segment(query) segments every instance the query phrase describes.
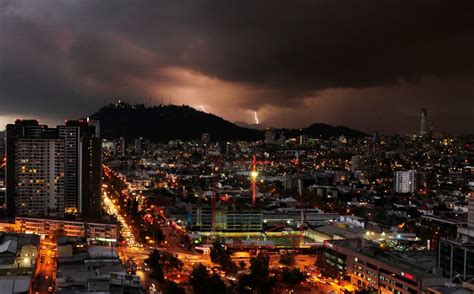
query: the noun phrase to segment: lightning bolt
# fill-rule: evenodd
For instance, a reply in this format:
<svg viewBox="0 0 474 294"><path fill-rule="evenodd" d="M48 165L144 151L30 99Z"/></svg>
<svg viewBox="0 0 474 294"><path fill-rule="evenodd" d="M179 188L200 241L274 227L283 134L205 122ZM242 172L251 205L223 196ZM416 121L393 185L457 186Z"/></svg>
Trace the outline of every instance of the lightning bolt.
<svg viewBox="0 0 474 294"><path fill-rule="evenodd" d="M203 105L199 105L200 109L204 112L206 112L205 107Z"/></svg>
<svg viewBox="0 0 474 294"><path fill-rule="evenodd" d="M254 111L254 116L255 122L258 126L259 122L258 115L256 111Z"/></svg>

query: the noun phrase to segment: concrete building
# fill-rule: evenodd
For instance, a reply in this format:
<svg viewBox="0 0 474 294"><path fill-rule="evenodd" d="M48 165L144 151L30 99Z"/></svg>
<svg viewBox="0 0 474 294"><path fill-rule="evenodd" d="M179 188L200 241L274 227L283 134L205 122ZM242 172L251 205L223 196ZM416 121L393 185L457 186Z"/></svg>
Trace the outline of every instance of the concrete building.
<svg viewBox="0 0 474 294"><path fill-rule="evenodd" d="M458 227L457 232L457 239L453 240L441 239L440 242L438 256L438 263L440 267L442 267L444 275L450 278L452 278L458 275L464 280L474 278L474 192L471 192L468 200L468 219L467 226Z"/></svg>
<svg viewBox="0 0 474 294"><path fill-rule="evenodd" d="M378 160L375 156L369 155L354 155L351 159L351 172L353 173L355 178L363 182L367 182L371 177L376 176L379 172L379 168L377 164Z"/></svg>
<svg viewBox="0 0 474 294"><path fill-rule="evenodd" d="M98 122L89 121L70 121L56 128L49 128L45 125L41 125L35 120L18 120L13 124L8 124L6 130L6 153L7 157L6 176L6 200L7 212L8 216L63 217L65 213L96 217L100 215L101 161L101 146Z"/></svg>
<svg viewBox="0 0 474 294"><path fill-rule="evenodd" d="M148 151L150 143L148 139L145 139L142 137L138 138L136 138L134 142L134 152L137 154L141 154L144 152Z"/></svg>
<svg viewBox="0 0 474 294"><path fill-rule="evenodd" d="M125 157L126 153L126 145L125 138L123 137L121 137L115 141L115 155L118 157Z"/></svg>
<svg viewBox="0 0 474 294"><path fill-rule="evenodd" d="M327 224L330 222L335 221L339 219L340 215L336 213L326 213L319 209L311 208L306 209L296 208L286 208L280 208L264 212L263 217L263 222L267 227L276 226L284 224L291 226L299 227L304 221L306 225L307 224L314 226Z"/></svg>
<svg viewBox="0 0 474 294"><path fill-rule="evenodd" d="M38 250L40 239L38 235L9 233L0 233L0 293L29 293L30 285L35 272L38 256Z"/></svg>
<svg viewBox="0 0 474 294"><path fill-rule="evenodd" d="M23 217L16 217L15 222L7 223L0 223L0 231L34 234L41 236L41 238L50 238L54 236L81 237L85 237L92 240L96 240L116 242L118 235L118 226L114 223L94 222L72 221L60 219L47 219Z"/></svg>
<svg viewBox="0 0 474 294"><path fill-rule="evenodd" d="M381 251L376 244L360 239L348 239L346 240L333 240L324 242L324 249L321 261L321 267L325 273L335 277L348 280L357 287L375 291L378 293L389 293L408 294L423 293L428 287L444 285L446 279L440 276L436 276L430 272L436 265L436 256L426 255L419 252L406 252L402 255L395 252Z"/></svg>
<svg viewBox="0 0 474 294"><path fill-rule="evenodd" d="M239 210L235 208L224 206L216 209L216 217L215 230L221 232L258 232L262 231L262 212L258 210ZM212 231L213 227L212 220L212 209L208 207L193 207L192 214L192 221L191 226L193 231L204 232Z"/></svg>
<svg viewBox="0 0 474 294"><path fill-rule="evenodd" d="M409 170L407 171L396 171L394 175L394 188L397 193L414 193L416 189L416 171L414 170Z"/></svg>
<svg viewBox="0 0 474 294"><path fill-rule="evenodd" d="M98 293L105 294L142 293L140 287L140 278L135 275L131 275L127 274L115 250L111 247L91 246L79 246L73 243L66 243L58 245L57 272L56 281L56 293Z"/></svg>
<svg viewBox="0 0 474 294"><path fill-rule="evenodd" d="M443 273L447 278L452 278L458 275L464 280L474 277L474 243L464 243L457 240L451 240L441 239L440 242L438 256L438 265L443 269Z"/></svg>

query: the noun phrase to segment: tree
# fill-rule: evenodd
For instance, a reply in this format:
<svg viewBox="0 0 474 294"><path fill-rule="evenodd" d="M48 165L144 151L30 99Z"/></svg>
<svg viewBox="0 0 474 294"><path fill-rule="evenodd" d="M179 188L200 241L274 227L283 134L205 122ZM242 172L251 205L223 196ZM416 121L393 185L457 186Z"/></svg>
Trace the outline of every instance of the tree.
<svg viewBox="0 0 474 294"><path fill-rule="evenodd" d="M227 290L225 284L222 280L219 275L215 274L211 276L204 265L200 264L193 268L193 270L190 276L189 280L193 288L194 293L201 294L208 294L225 293Z"/></svg>
<svg viewBox="0 0 474 294"><path fill-rule="evenodd" d="M304 274L298 269L296 268L289 270L288 268L284 268L282 274L282 282L289 285L289 286L293 287L299 284L305 280Z"/></svg>
<svg viewBox="0 0 474 294"><path fill-rule="evenodd" d="M164 270L168 271L174 269L180 270L183 266L183 262L173 255L167 252L160 252L155 249L145 261L151 269L151 274L149 275L158 281L164 281Z"/></svg>
<svg viewBox="0 0 474 294"><path fill-rule="evenodd" d="M165 236L162 230L160 229L159 224L155 224L151 229L152 230L152 234L153 238L156 243L163 243L165 240Z"/></svg>
<svg viewBox="0 0 474 294"><path fill-rule="evenodd" d="M269 274L269 259L268 255L260 254L255 257L253 257L250 261L250 265L251 275L259 277L263 279L267 278Z"/></svg>
<svg viewBox="0 0 474 294"><path fill-rule="evenodd" d="M185 294L185 289L181 287L178 286L175 282L168 280L166 280L163 285L162 288L162 292L165 294Z"/></svg>
<svg viewBox="0 0 474 294"><path fill-rule="evenodd" d="M280 255L279 262L280 263L287 266L293 266L295 263L295 258L294 254L290 253L287 253Z"/></svg>
<svg viewBox="0 0 474 294"><path fill-rule="evenodd" d="M257 289L259 293L271 293L272 290L276 282L275 278L269 278L269 256L262 254L260 254L250 260L250 267L251 274L243 280L241 284L239 281L239 288L243 288L244 290L249 288L253 289Z"/></svg>
<svg viewBox="0 0 474 294"><path fill-rule="evenodd" d="M234 273L238 270L236 265L232 260L231 255L224 245L221 241L215 241L211 250L210 255L211 261L220 265L224 271Z"/></svg>
<svg viewBox="0 0 474 294"><path fill-rule="evenodd" d="M212 292L210 293L224 293L226 292L226 288L225 284L222 280L220 276L218 274L214 273L210 278L210 289L212 289Z"/></svg>
<svg viewBox="0 0 474 294"><path fill-rule="evenodd" d="M214 242L210 252L210 257L212 262L217 263L223 258L221 257L227 254L224 244L220 241L218 240Z"/></svg>
<svg viewBox="0 0 474 294"><path fill-rule="evenodd" d="M183 244L184 247L188 249L191 249L192 247L192 242L191 238L187 235L181 235L179 239L179 243Z"/></svg>
<svg viewBox="0 0 474 294"><path fill-rule="evenodd" d="M254 284L254 279L253 281L252 275L248 274L241 276L238 283L237 290L238 293L252 293L252 288Z"/></svg>
<svg viewBox="0 0 474 294"><path fill-rule="evenodd" d="M243 270L247 267L246 266L245 260L244 262L243 260L239 262L239 266L241 270Z"/></svg>
<svg viewBox="0 0 474 294"><path fill-rule="evenodd" d="M160 253L160 262L166 270L174 270L172 269L180 270L183 266L183 262L174 255L168 252L165 251Z"/></svg>
<svg viewBox="0 0 474 294"><path fill-rule="evenodd" d="M164 281L164 277L163 268L160 262L160 252L156 250L155 249L145 261L148 266L150 267L151 271L150 276L160 282Z"/></svg>
<svg viewBox="0 0 474 294"><path fill-rule="evenodd" d="M194 292L198 294L202 293L206 293L207 283L208 285L208 280L210 279L209 274L205 266L201 264L200 264L195 267L194 268L189 278L189 280L193 288Z"/></svg>

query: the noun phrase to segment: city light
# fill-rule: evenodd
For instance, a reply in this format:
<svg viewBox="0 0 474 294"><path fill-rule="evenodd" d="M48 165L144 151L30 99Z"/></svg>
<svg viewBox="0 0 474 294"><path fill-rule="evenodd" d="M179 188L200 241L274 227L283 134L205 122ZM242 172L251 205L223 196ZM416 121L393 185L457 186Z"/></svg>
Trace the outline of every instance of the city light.
<svg viewBox="0 0 474 294"><path fill-rule="evenodd" d="M250 176L251 174L251 177L255 180L258 176L258 172L256 171L251 171Z"/></svg>

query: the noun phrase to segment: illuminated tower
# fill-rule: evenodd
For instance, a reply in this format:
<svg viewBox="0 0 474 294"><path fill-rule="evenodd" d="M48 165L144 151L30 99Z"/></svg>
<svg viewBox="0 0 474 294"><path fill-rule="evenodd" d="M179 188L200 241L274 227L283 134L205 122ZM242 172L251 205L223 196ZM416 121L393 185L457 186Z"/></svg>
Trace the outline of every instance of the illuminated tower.
<svg viewBox="0 0 474 294"><path fill-rule="evenodd" d="M422 108L421 113L421 118L420 131L420 135L422 135L423 136L428 134L428 123L427 112L425 108Z"/></svg>
<svg viewBox="0 0 474 294"><path fill-rule="evenodd" d="M253 156L252 167L251 175L252 179L252 205L255 205L256 201L256 185L258 173L256 167L256 158L257 157Z"/></svg>

